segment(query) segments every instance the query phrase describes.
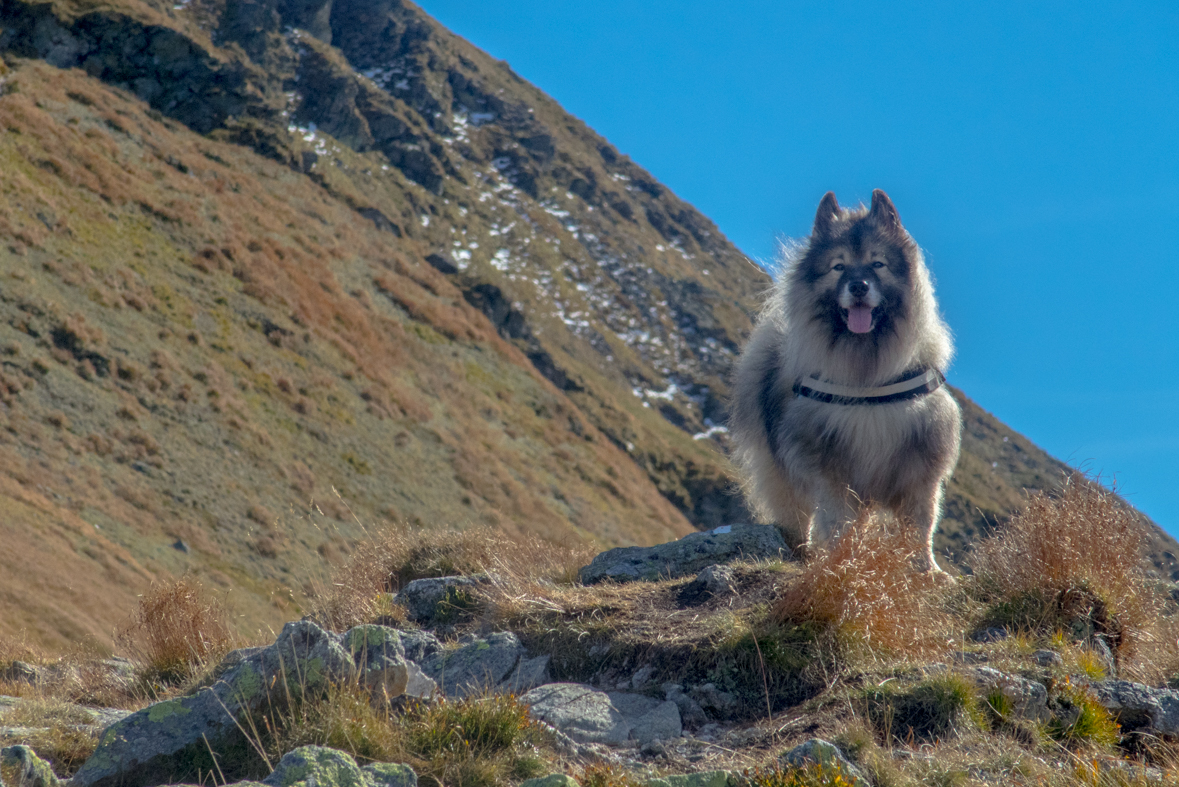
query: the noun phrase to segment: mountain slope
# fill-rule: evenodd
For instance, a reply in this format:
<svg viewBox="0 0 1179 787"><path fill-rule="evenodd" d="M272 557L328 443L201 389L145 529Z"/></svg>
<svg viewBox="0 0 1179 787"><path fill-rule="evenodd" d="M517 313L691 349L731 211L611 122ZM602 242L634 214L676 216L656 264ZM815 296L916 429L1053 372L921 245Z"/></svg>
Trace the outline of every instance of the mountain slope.
<svg viewBox="0 0 1179 787"><path fill-rule="evenodd" d="M124 573L110 579L124 596L157 573L196 570L234 594L250 625L271 621L363 533L362 523L475 524L601 544L652 543L747 516L724 456L727 378L769 280L714 225L535 88L407 3L196 0L179 5L121 0L36 3L0 2L0 47L8 63L0 99L4 194L0 202L0 342L7 432L0 436L0 460L17 491L38 490L44 531L71 534L74 554L99 554L79 576L101 576L103 559ZM1061 465L958 394L968 413L963 458L951 485L939 547L959 555L973 538L1019 507L1023 491L1057 484ZM106 641L117 614L110 610L44 635L63 640L87 634ZM3 625L32 625L40 612L26 600L3 606ZM1166 567L1172 542L1160 532L1155 564ZM0 520L10 533L32 527L23 514ZM40 608L61 606L59 594L47 593Z"/></svg>

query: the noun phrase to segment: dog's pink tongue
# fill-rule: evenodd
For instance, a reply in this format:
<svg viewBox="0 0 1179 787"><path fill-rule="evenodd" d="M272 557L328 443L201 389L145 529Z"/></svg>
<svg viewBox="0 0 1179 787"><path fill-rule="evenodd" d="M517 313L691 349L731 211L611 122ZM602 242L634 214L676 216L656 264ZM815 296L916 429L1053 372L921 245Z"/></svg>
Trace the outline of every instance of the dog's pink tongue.
<svg viewBox="0 0 1179 787"><path fill-rule="evenodd" d="M870 331L872 326L871 308L867 307L851 307L848 311L848 326L851 331L857 333L866 333Z"/></svg>

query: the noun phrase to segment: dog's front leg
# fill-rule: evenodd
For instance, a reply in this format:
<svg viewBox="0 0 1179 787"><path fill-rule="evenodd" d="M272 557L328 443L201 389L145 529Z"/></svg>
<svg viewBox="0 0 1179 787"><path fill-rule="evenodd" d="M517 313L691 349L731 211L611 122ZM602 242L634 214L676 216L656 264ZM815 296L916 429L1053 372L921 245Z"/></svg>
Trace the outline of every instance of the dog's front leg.
<svg viewBox="0 0 1179 787"><path fill-rule="evenodd" d="M949 576L937 564L933 550L933 539L941 514L941 504L943 492L943 484L940 478L931 491L925 494L916 494L903 501L896 512L897 517L904 526L913 528L921 543L920 551L918 555L918 567L924 571Z"/></svg>
<svg viewBox="0 0 1179 787"><path fill-rule="evenodd" d="M832 543L856 517L858 508L858 498L846 487L841 490L829 489L822 490L819 495L819 505L811 521L808 542L809 547L828 548Z"/></svg>

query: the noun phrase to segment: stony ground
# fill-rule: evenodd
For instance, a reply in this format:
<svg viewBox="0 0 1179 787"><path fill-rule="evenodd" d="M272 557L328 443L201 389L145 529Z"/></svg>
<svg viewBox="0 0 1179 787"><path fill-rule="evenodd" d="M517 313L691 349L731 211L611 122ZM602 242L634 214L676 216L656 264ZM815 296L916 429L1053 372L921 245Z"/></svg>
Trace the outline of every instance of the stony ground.
<svg viewBox="0 0 1179 787"><path fill-rule="evenodd" d="M1142 536L1128 514L1119 537L1116 502L1091 488L1074 488L1063 500L1036 500L1007 538L982 547L974 573L951 584L912 574L904 541L871 521L844 536L833 550L800 562L789 554L775 529L758 526L723 527L655 547L611 550L584 563L584 553L535 559L488 534L389 542L368 552L336 586L360 604L325 596L311 618L287 624L276 639L168 674L144 649L136 661L7 662L0 732L13 747L4 749L5 779L50 784L46 766L78 787L263 779L270 785L431 783L488 787L561 774L550 784L675 786L981 784L1140 785L1177 783L1179 692L1168 687L1179 666L1171 586L1148 578L1142 567L1109 565L1108 556ZM1038 539L1059 533L1071 527L1072 538L1043 544L1053 563L1036 563L1041 593L1013 590L1019 567L998 562L1014 550L1032 565ZM1051 567L1069 575L1064 591L1054 590ZM458 573L411 578L446 565ZM574 581L569 562L583 563Z"/></svg>

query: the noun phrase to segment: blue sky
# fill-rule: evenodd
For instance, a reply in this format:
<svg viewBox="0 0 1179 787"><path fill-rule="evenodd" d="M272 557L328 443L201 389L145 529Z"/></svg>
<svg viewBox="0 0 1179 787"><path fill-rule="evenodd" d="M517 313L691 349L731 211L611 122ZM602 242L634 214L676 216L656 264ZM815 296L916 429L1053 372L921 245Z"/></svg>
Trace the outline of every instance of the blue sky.
<svg viewBox="0 0 1179 787"><path fill-rule="evenodd" d="M777 237L807 235L820 196L833 189L844 205L867 199L876 186L888 190L908 228L925 250L959 351L949 378L985 408L1053 454L1116 481L1122 493L1159 523L1179 536L1179 216L1179 7L1172 3L973 3L613 2L423 0L427 12L544 90L712 219L740 249L758 261L771 260Z"/></svg>

